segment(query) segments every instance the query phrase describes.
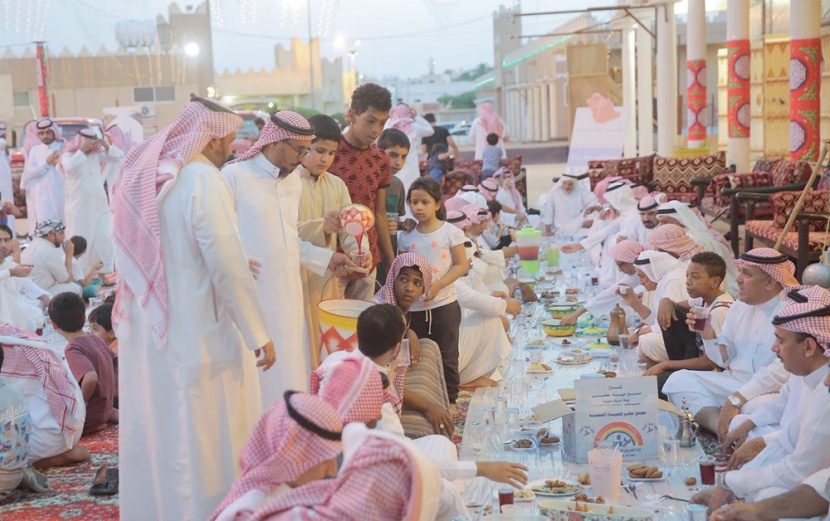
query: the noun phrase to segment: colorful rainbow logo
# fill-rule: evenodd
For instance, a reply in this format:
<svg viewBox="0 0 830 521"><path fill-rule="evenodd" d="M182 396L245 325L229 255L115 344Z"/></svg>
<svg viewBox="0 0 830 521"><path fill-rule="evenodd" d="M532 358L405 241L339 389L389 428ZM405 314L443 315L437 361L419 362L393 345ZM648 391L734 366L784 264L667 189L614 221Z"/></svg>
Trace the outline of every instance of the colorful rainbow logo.
<svg viewBox="0 0 830 521"><path fill-rule="evenodd" d="M595 438L595 442L600 441L610 441L621 447L636 446L644 446L644 441L642 435L636 428L629 424L624 422L614 422L607 425L599 431Z"/></svg>

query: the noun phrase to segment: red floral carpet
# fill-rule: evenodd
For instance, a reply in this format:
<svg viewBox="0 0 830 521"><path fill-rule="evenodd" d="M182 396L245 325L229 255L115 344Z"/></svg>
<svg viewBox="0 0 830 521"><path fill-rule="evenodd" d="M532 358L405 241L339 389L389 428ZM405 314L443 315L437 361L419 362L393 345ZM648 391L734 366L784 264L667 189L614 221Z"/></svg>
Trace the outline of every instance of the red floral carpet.
<svg viewBox="0 0 830 521"><path fill-rule="evenodd" d="M91 452L91 460L71 467L48 469L45 474L53 491L40 494L16 491L0 503L0 519L7 519L17 521L81 520L86 521L117 521L119 517L119 496L89 496L89 489L97 469L102 466L118 467L118 427L111 427L103 431L83 438L79 443Z"/></svg>

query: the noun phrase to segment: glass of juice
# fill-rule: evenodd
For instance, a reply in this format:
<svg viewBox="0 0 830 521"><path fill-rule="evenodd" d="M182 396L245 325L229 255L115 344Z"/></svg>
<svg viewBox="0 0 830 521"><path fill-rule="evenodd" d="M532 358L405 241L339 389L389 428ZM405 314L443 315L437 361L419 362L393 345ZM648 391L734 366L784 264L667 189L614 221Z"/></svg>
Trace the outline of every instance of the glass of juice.
<svg viewBox="0 0 830 521"><path fill-rule="evenodd" d="M498 489L498 494L499 504L500 510L503 505L512 505L514 502L514 488L503 487Z"/></svg>
<svg viewBox="0 0 830 521"><path fill-rule="evenodd" d="M715 467L716 459L712 456L703 456L699 458L699 464L701 479L701 484L704 486L715 486Z"/></svg>

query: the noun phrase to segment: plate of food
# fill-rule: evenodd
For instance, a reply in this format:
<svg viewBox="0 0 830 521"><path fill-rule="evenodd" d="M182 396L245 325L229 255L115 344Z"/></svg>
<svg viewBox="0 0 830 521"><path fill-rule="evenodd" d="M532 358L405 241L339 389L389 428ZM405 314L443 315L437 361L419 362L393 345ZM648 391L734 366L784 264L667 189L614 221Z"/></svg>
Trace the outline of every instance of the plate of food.
<svg viewBox="0 0 830 521"><path fill-rule="evenodd" d="M526 344L526 347L532 349L538 349L547 347L547 344L541 339L536 339L531 341Z"/></svg>
<svg viewBox="0 0 830 521"><path fill-rule="evenodd" d="M667 475L663 470L655 466L651 467L641 464L635 464L627 466L625 474L629 480L636 481L642 481L651 482L662 481L666 479Z"/></svg>
<svg viewBox="0 0 830 521"><path fill-rule="evenodd" d="M531 502L535 500L535 495L532 490L525 488L527 489L520 489L514 490L514 502L518 503ZM498 488L494 492L495 497L498 498Z"/></svg>
<svg viewBox="0 0 830 521"><path fill-rule="evenodd" d="M531 363L526 372L529 374L552 374L552 367L546 364L542 363Z"/></svg>
<svg viewBox="0 0 830 521"><path fill-rule="evenodd" d="M544 448L548 448L558 446L561 440L560 437L552 433L547 433L544 437L539 438L539 446Z"/></svg>
<svg viewBox="0 0 830 521"><path fill-rule="evenodd" d="M532 451L536 449L536 443L531 439L518 439L520 440L515 440L509 445L512 450L520 452L527 452Z"/></svg>
<svg viewBox="0 0 830 521"><path fill-rule="evenodd" d="M607 334L607 329L602 327L586 327L577 331L576 333L578 336L597 337L603 337Z"/></svg>
<svg viewBox="0 0 830 521"><path fill-rule="evenodd" d="M530 414L524 418L520 420L519 424L522 429L539 429L544 425L535 414Z"/></svg>
<svg viewBox="0 0 830 521"><path fill-rule="evenodd" d="M575 339L563 338L554 338L549 340L556 346L565 348L578 347L579 341Z"/></svg>
<svg viewBox="0 0 830 521"><path fill-rule="evenodd" d="M571 484L562 480L554 479L546 479L533 481L528 484L528 488L533 491L536 495L553 497L574 495L584 491L584 486L577 484Z"/></svg>
<svg viewBox="0 0 830 521"><path fill-rule="evenodd" d="M561 356L557 358L556 363L562 365L581 365L589 363L593 360L593 357L588 355L584 355L580 356Z"/></svg>

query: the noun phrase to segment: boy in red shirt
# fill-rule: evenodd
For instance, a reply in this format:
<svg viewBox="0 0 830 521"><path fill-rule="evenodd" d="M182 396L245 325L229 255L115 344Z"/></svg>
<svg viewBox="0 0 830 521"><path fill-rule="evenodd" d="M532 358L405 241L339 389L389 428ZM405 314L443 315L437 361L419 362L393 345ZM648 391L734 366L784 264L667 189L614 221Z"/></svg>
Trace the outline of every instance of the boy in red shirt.
<svg viewBox="0 0 830 521"><path fill-rule="evenodd" d="M118 411L113 406L113 399L116 392L115 373L113 363L113 354L106 343L95 335L88 335L83 332L83 327L86 320L85 313L85 305L82 298L74 293L65 292L54 297L49 306L49 317L55 330L69 342L65 350L66 359L72 373L79 384L86 406L86 418L83 430L84 435L103 430L109 423L118 423Z"/></svg>
<svg viewBox="0 0 830 521"><path fill-rule="evenodd" d="M373 271L368 277L351 279L345 290L346 298L370 300L375 290L376 265L382 260L390 266L394 259L386 212L386 192L391 183L390 161L387 155L374 144L388 119L392 101L390 91L372 82L360 86L353 92L350 107L345 114L349 125L340 143L333 163L328 171L343 180L348 188L352 202L370 207L375 213L375 226L367 232L373 261Z"/></svg>

